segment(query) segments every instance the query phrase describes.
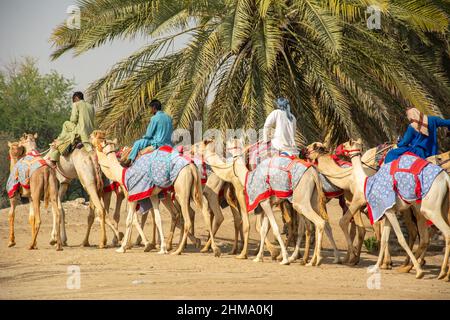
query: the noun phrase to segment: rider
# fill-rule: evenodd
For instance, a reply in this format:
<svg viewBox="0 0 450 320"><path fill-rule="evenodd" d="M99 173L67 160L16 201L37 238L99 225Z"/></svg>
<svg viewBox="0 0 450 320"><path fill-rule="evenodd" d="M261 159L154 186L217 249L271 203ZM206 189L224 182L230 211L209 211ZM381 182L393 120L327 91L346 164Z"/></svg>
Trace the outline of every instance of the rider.
<svg viewBox="0 0 450 320"><path fill-rule="evenodd" d="M162 106L160 101L155 99L151 101L149 105L151 109L153 115L147 129L146 133L142 139L136 141L133 146L132 150L128 158L130 160L133 162L136 158L139 152L140 151L150 146L156 149L162 146L167 145L172 146L171 136L172 138L173 129L172 118L168 115L162 111Z"/></svg>
<svg viewBox="0 0 450 320"><path fill-rule="evenodd" d="M275 131L271 143L272 147L282 154L285 154L290 156L298 154L295 143L296 123L296 118L291 112L291 108L289 102L286 98L281 97L276 100L277 109L271 112L265 121L263 133L263 138L265 142L269 141L269 129L275 127Z"/></svg>
<svg viewBox="0 0 450 320"><path fill-rule="evenodd" d="M397 145L398 147L388 152L385 159L385 163L391 162L407 152L413 153L422 158L426 158L437 154L438 152L437 128L442 127L446 127L450 130L450 121L436 116L429 116L425 115L416 108L409 108L406 113L410 123L405 134L401 140Z"/></svg>
<svg viewBox="0 0 450 320"><path fill-rule="evenodd" d="M71 115L69 121L64 122L61 134L58 137L52 145L49 155L50 163L47 161L53 168L59 160L60 156L74 140L78 137L83 144L85 149L89 152L93 150L90 143L90 136L94 129L95 123L95 111L93 106L84 100L84 96L82 92L74 92L72 99L73 102Z"/></svg>

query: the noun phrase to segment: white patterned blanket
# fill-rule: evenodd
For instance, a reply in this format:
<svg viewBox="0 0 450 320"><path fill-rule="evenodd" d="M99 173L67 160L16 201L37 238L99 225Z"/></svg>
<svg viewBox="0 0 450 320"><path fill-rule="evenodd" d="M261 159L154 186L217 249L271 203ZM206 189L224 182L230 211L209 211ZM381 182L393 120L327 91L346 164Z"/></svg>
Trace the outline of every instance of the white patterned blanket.
<svg viewBox="0 0 450 320"><path fill-rule="evenodd" d="M250 212L257 208L260 202L273 196L275 196L292 201L292 194L294 190L304 173L311 165L302 160L281 156L278 156L266 159L259 164L255 170L248 172L245 184L245 194L247 209Z"/></svg>
<svg viewBox="0 0 450 320"><path fill-rule="evenodd" d="M396 189L400 197L406 201L411 202L420 201L427 194L430 189L432 184L436 177L443 169L436 165L429 163L426 164L417 176L420 184L420 195L416 194L419 188L414 174L407 172L401 172L402 169L409 169L418 158L421 161L426 161L412 154L405 154L399 158L398 167L401 171L395 170L394 176L397 183L394 189L394 180L391 174L391 167L394 162L383 164L378 172L374 175L367 178L365 188L365 194L368 206L371 223L378 221L383 216L386 211L394 206L396 201Z"/></svg>
<svg viewBox="0 0 450 320"><path fill-rule="evenodd" d="M129 168L124 168L123 173L123 183L129 193L128 197L129 201L138 201L149 197L153 191L155 187L157 187L163 190L171 189L171 188L179 173L184 167L190 164L190 161L181 156L176 150L174 153L172 148L164 146L159 149L147 154L143 155L135 161L135 163Z"/></svg>

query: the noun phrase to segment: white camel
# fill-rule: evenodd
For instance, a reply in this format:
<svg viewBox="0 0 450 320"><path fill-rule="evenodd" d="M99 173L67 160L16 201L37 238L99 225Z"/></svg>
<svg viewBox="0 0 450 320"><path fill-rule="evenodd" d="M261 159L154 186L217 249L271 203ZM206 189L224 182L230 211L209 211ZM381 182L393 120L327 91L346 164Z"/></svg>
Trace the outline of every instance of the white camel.
<svg viewBox="0 0 450 320"><path fill-rule="evenodd" d="M383 256L388 242L391 226L392 226L400 244L407 253L412 262L416 272L416 278L421 278L425 275L419 263L406 242L402 233L396 216L396 212L401 212L412 206L426 218L432 222L444 235L446 244L444 259L438 279L445 278L446 282L450 280L450 270L446 273L450 251L450 229L447 216L449 207L450 177L445 171L441 171L434 180L428 192L421 201L406 202L396 193L395 205L384 213L384 224L382 234L380 253L375 268L379 268L383 260ZM351 157L355 187L354 197L363 201L365 197L365 185L367 176L363 169L361 161L361 139L355 141L351 140L343 145L347 154ZM355 211L349 210L350 216ZM349 241L347 233L347 241ZM350 220L347 217L346 221Z"/></svg>

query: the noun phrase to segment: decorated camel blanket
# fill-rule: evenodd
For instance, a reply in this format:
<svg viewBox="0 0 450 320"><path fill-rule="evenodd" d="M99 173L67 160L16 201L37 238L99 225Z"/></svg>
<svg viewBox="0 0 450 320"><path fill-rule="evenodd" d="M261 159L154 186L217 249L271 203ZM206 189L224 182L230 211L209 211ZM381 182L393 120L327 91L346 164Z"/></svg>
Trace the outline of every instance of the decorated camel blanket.
<svg viewBox="0 0 450 320"><path fill-rule="evenodd" d="M249 171L246 177L245 188L245 194L247 209L250 212L257 208L261 201L265 200L273 196L280 198L287 199L292 202L292 196L293 190L297 185L304 173L311 165L302 160L289 157L279 156L263 160L254 171Z"/></svg>
<svg viewBox="0 0 450 320"><path fill-rule="evenodd" d="M15 194L21 186L26 189L29 189L30 178L35 171L40 168L47 165L46 163L39 153L35 152L30 152L24 157L19 160L14 167L8 178L6 186L9 198L13 198Z"/></svg>
<svg viewBox="0 0 450 320"><path fill-rule="evenodd" d="M425 197L430 189L432 184L436 177L443 169L422 159L411 153L407 153L399 158L399 159L387 164L383 164L378 172L374 175L367 178L365 186L365 194L368 206L371 223L375 222L382 218L386 211L394 206L396 202L396 193L404 200L408 202L420 201L424 197Z"/></svg>
<svg viewBox="0 0 450 320"><path fill-rule="evenodd" d="M171 147L163 146L156 151L140 156L130 168L124 168L123 173L123 184L127 189L129 194L128 197L129 201L138 201L149 197L156 187L163 190L171 188L179 173L184 167L190 164L190 161L181 156L178 152L174 151Z"/></svg>
<svg viewBox="0 0 450 320"><path fill-rule="evenodd" d="M341 189L335 185L324 175L320 173L319 172L319 176L322 184L322 188L327 198L335 198L340 196L344 193L342 189ZM333 156L333 160L342 168L347 168L351 167L351 163L344 161L337 161Z"/></svg>
<svg viewBox="0 0 450 320"><path fill-rule="evenodd" d="M198 171L200 174L202 185L205 185L209 176L211 175L212 171L211 167L207 164L206 163L204 159L200 157L195 157L191 158L191 157L185 155L184 158L191 162L197 167Z"/></svg>

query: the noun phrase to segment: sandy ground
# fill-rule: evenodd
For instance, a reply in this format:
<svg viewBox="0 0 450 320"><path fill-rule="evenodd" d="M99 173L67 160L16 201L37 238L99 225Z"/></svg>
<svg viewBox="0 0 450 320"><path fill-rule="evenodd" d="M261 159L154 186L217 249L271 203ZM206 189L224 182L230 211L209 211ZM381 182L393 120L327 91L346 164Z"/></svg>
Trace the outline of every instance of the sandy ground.
<svg viewBox="0 0 450 320"><path fill-rule="evenodd" d="M443 256L439 248L428 254L425 279L416 280L413 273L403 274L390 270L380 272L380 289L369 289L367 283L372 274L368 273L367 267L375 263L376 257L364 251L360 265L353 267L332 264L332 255L328 241L324 242L324 263L318 267L306 267L296 263L286 266L281 266L270 259L267 251L264 263L255 263L251 259L243 261L226 254L231 248L231 240L234 234L231 213L226 209L224 222L217 236L223 253L219 259L210 254L202 254L189 243L186 253L180 256L160 256L154 251L145 254L142 248L135 248L124 254L116 253L112 247L102 250L98 249L99 225L95 223L90 240L95 246L84 248L79 246L85 233L87 214L87 208L72 202L64 204L67 214L68 247L58 253L48 244L51 228L51 213L43 212L41 229L38 239L39 250L30 251L26 249L30 239L30 229L27 221L28 205L18 207L16 222L16 247L7 249L8 227L7 210L0 210L0 287L0 299L365 299L450 299L450 284L436 279ZM345 242L336 222L340 215L336 201L329 204L329 211L336 240L340 249L344 249ZM68 290L67 285L67 268L72 265L80 266L81 273L81 286L79 290ZM205 242L206 232L201 214L196 215L196 234ZM252 215L251 254L256 246L258 237L254 230L254 219ZM169 226L169 213L163 212L163 221L166 231ZM397 266L403 259L403 253L399 251L394 260ZM367 224L368 236L373 236L369 223ZM123 207L121 226L122 231L125 212ZM112 235L108 229L109 244Z"/></svg>

